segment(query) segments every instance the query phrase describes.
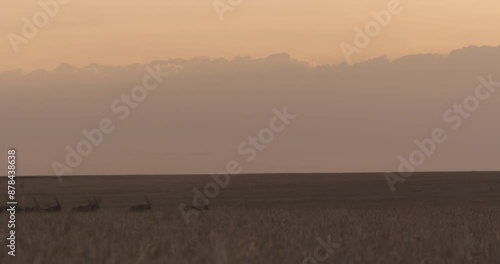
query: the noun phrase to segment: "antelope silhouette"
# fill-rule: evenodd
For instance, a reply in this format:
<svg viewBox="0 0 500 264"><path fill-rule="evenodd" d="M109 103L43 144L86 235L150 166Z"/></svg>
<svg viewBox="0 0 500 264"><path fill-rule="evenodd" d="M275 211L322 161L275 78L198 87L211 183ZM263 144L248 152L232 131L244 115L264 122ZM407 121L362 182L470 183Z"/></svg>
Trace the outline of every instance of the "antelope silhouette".
<svg viewBox="0 0 500 264"><path fill-rule="evenodd" d="M184 212L188 212L192 210L201 211L210 209L209 208L207 204L202 205L198 205L186 204L183 208Z"/></svg>
<svg viewBox="0 0 500 264"><path fill-rule="evenodd" d="M40 210L39 205L37 201L33 196L32 198L34 201L35 206L33 207L18 208L20 211L29 212L39 211Z"/></svg>
<svg viewBox="0 0 500 264"><path fill-rule="evenodd" d="M83 212L96 211L100 209L100 207L99 203L95 197L93 195L93 201L88 201L88 204L84 206L80 206L74 207L73 206L72 211Z"/></svg>
<svg viewBox="0 0 500 264"><path fill-rule="evenodd" d="M142 204L136 205L130 207L130 212L142 212L147 210L151 210L152 203L151 203L146 195L143 195L144 198L146 202L146 204Z"/></svg>
<svg viewBox="0 0 500 264"><path fill-rule="evenodd" d="M53 198L56 202L57 204L53 206L43 209L44 211L51 212L57 212L62 211L62 208L58 200L56 199L58 198L53 197Z"/></svg>

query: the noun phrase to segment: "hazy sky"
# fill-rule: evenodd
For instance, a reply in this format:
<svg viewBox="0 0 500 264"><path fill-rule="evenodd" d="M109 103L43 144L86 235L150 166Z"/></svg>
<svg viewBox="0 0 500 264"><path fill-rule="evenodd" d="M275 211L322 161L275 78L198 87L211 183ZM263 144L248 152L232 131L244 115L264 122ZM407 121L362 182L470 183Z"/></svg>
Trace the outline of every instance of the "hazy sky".
<svg viewBox="0 0 500 264"><path fill-rule="evenodd" d="M435 128L443 129L448 141L437 146L431 156L416 170L498 170L500 157L500 94L495 90L500 90L500 47L470 47L453 51L448 56L430 55L412 55L392 61L382 58L351 66L345 64L315 67L284 54L278 54L264 58L239 58L232 60L213 60L205 59L158 61L148 66L170 72L158 88L147 92L145 96L135 88L150 74L144 64L115 67L94 65L79 68L63 64L53 71L37 71L27 74L17 71L0 73L0 123L5 125L0 132L0 149L18 147L19 175L54 175L53 163L67 164L68 146L74 150L88 137L82 131L96 130L104 118L109 118L115 127L69 174L207 173L225 169L228 161L237 160L245 172L325 172L398 170L400 155L409 160L412 152L419 149L414 140L430 139ZM298 115L280 132L249 162L251 143L239 146L270 126L276 110L282 111L285 106L288 114ZM486 88L479 78L491 79L494 87ZM135 91L131 106L121 96L131 95ZM463 114L454 109L455 105L462 105ZM154 77L146 82L154 86ZM261 138L269 139L267 134Z"/></svg>
<svg viewBox="0 0 500 264"><path fill-rule="evenodd" d="M0 44L0 70L45 68L52 69L62 62L67 62L77 66L83 66L92 63L115 65L138 63L147 63L152 60L174 58L190 58L198 56L221 57L247 56L261 57L285 51L295 58L314 64L337 63L345 60L338 45L343 42L352 43L355 35L354 27L363 28L366 23L372 20L371 12L386 9L390 0L359 1L321 0L310 2L294 0L244 0L230 12L224 14L224 21L220 20L211 0L197 1L149 0L144 1L120 0L88 0L84 1L72 0L61 8L45 27L41 28L36 36L20 46L20 52L15 55L7 37L10 31L19 35L23 24L22 17L32 18L35 13L42 10L37 0L24 1L3 1L1 12L0 35L4 36ZM359 54L353 55L353 62L384 55L394 58L409 54L435 52L445 54L452 50L471 45L498 45L500 39L498 32L500 21L500 2L496 0L471 1L467 0L401 0L402 12L393 16L390 24Z"/></svg>
<svg viewBox="0 0 500 264"><path fill-rule="evenodd" d="M371 13L387 9L392 0L350 1L244 0L220 19L212 1L124 0L74 0L56 10L52 5L48 25L36 27L37 32L26 31L25 21L44 17L37 0L27 1L6 1L0 11L0 35L4 36L0 46L0 150L15 146L19 152L19 175L54 175L54 162L67 165L68 147L75 149L86 137L82 131L96 129L108 117L117 128L105 136L103 142L67 174L203 173L222 171L230 160L237 160L246 172L325 172L398 170L400 154L408 160L418 146L415 141L431 137L434 129L441 128L448 138L417 170L499 170L500 150L499 132L500 94L478 87L485 78L494 83L500 82L500 2L493 0L474 2L467 0L425 0L401 1L399 10L379 33L370 37L370 43L351 56L354 65L348 65L340 47L341 42L355 45L355 27L363 28L374 19ZM250 161L249 142L241 150L239 145L273 124L276 112L285 108L297 117ZM123 99L137 87L153 87L161 79L158 88L129 105ZM466 103L475 110L460 114L454 105ZM17 54L11 45L13 35L23 39ZM157 68L170 74L167 78L154 73ZM125 107L131 112L122 120Z"/></svg>

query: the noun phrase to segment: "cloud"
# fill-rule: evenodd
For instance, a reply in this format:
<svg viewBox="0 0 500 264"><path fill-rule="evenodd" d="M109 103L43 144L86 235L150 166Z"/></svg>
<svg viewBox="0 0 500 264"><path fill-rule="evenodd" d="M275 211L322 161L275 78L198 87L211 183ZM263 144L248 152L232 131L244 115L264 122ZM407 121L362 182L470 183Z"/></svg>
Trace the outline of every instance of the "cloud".
<svg viewBox="0 0 500 264"><path fill-rule="evenodd" d="M342 64L314 66L283 53L262 58L236 57L232 59L199 57L191 59L155 60L150 65L160 65L171 72L171 76L122 123L117 124L117 130L78 169L77 174L128 173L207 173L237 155L237 144L267 125L271 109L286 105L291 112L299 116L294 124L245 171L269 172L278 171L380 171L394 168L397 164L396 156L407 150L412 150L413 139L425 137L432 128L443 125L442 116L443 111L472 93L477 85L477 76L493 74L495 80L500 80L500 47L483 47L469 46L446 55L428 54L410 55L390 61L385 56L352 65ZM64 159L66 145L76 144L82 137L80 130L94 128L102 117L117 118L110 110L110 103L140 83L146 73L144 64L113 66L94 64L78 67L64 62L53 70L38 70L26 73L19 70L0 72L0 121L2 125L0 136L2 150L14 145L20 151L20 174L52 174L51 161ZM465 125L453 141L426 163L425 170L487 170L498 169L500 142L498 135L500 124L497 117L500 112L500 96L495 94ZM187 153L182 155L158 155L158 153Z"/></svg>

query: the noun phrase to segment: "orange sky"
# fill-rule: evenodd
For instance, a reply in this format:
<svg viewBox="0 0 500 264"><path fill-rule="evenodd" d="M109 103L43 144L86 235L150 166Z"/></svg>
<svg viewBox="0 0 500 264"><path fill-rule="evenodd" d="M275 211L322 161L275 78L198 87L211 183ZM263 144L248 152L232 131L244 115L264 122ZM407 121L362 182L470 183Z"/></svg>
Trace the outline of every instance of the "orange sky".
<svg viewBox="0 0 500 264"><path fill-rule="evenodd" d="M492 76L496 86L500 86L500 2L496 0L401 0L346 1L244 0L225 14L222 22L213 5L213 1L123 0L72 0L45 14L38 1L4 1L0 14L0 35L4 36L0 42L0 123L9 129L0 130L0 149L17 147L22 164L19 175L54 175L54 162L65 162L68 146L75 148L84 139L82 131L95 128L103 118L111 118L118 129L69 174L114 174L205 173L223 168L226 161L234 159L243 162L245 172L324 172L397 170L399 155L409 156L415 148L414 140L428 137L433 129L444 127L450 139L418 170L498 170L500 155L499 123L495 117L500 111L499 94L480 102L480 108L455 132L442 117L446 110L472 96L479 83L478 76ZM241 143L268 125L276 108L286 107L298 117L253 163L246 163L238 148ZM168 67L172 75L142 103L126 120L121 121L111 109L112 102L140 86L148 72L146 66ZM363 28L374 21L373 12L381 12L395 3L402 8L378 34L371 34L370 43L351 56L351 62L361 62L371 58L377 59L349 66L339 63L347 60L339 46L344 43L355 45L355 27ZM32 20L46 17L47 25L37 26L37 32L23 31L24 19ZM212 60L198 57L225 57L231 60ZM339 64L320 68L319 64ZM426 53L450 54L443 57ZM41 67L50 71L32 71ZM57 0L41 0L46 4ZM10 70L22 68L24 73ZM171 58L187 59L166 61Z"/></svg>
<svg viewBox="0 0 500 264"><path fill-rule="evenodd" d="M28 43L20 45L20 52L15 54L8 38L9 33L21 34L22 17L32 18L34 14L42 9L36 1L9 1L2 3L0 33L4 37L0 44L0 71L21 68L28 70L40 68L53 68L63 61L80 67L92 63L119 65L148 62L155 59L190 58L197 56L226 57L230 58L241 55L260 57L279 52L287 52L292 56L314 64L337 63L345 60L339 47L342 42L353 43L354 27L362 27L372 19L370 12L386 9L389 0L359 1L321 0L310 2L291 0L266 1L262 0L244 1L231 12L224 13L224 21L220 21L212 1L147 0L139 2L130 0L84 1L73 0L61 7L59 11ZM360 53L353 56L354 62L387 54L391 59L408 54L433 52L442 53L469 45L500 45L498 32L500 21L500 2L493 0L475 2L468 0L402 0L403 11L393 17L391 23Z"/></svg>

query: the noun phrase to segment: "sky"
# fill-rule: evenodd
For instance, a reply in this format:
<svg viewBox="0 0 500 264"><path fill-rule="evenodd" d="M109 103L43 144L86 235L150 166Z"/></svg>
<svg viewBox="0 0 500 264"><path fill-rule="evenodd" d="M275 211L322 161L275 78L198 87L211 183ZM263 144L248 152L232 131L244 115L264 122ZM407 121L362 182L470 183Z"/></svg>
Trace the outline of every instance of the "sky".
<svg viewBox="0 0 500 264"><path fill-rule="evenodd" d="M46 25L36 27L36 34L28 37L23 32L23 17L31 19L43 10L38 1L8 2L0 12L0 34L5 36L0 44L0 149L17 148L20 175L49 175L205 173L226 171L236 163L243 173L262 172L362 172L408 170L499 170L500 97L495 88L500 89L500 38L498 34L500 2L482 0L480 4L467 1L317 1L307 4L302 1L235 1L221 17L211 1L114 1L73 1L52 10ZM390 14L391 20L376 33L365 34L363 45L358 44L356 27L364 30L376 20L373 14ZM343 43L357 51L349 54L340 48Z"/></svg>
<svg viewBox="0 0 500 264"><path fill-rule="evenodd" d="M29 42L19 46L19 52L15 53L8 37L9 33L20 35L24 17L33 20L33 15L43 9L36 0L24 1L6 1L0 11L1 18L0 35L5 36L0 43L0 71L21 68L28 71L40 68L51 69L64 62L80 67L93 63L112 65L122 65L174 58L188 59L201 56L232 58L238 56L264 57L272 54L285 52L294 57L316 65L340 63L346 59L338 46L343 42L353 44L355 26L361 28L374 19L370 13L388 9L389 0L360 1L319 0L312 3L294 0L212 1L147 0L139 2L130 0L86 1L66 0L67 4L59 5L59 9ZM466 0L397 0L402 9L400 13L391 15L391 22L362 52L353 56L352 61L357 62L385 55L391 58L417 53L437 53L446 54L452 50L471 45L486 45L495 46L499 44L498 29L500 22L500 2L493 0L474 2ZM237 3L224 13L222 22L213 3ZM43 0L50 3L56 0Z"/></svg>
<svg viewBox="0 0 500 264"><path fill-rule="evenodd" d="M0 149L17 148L20 175L55 175L57 171L68 174L125 174L206 173L223 171L234 159L242 172L340 172L395 171L401 166L400 156L417 164L414 169L419 171L440 170L498 170L500 155L500 121L497 117L500 110L500 97L496 89L500 89L500 47L471 47L453 51L448 55L412 55L393 60L383 57L350 66L346 64L314 66L283 53L261 58L240 57L232 60L201 58L186 60L176 59L124 66L109 66L94 64L82 68L63 63L54 70L39 70L26 74L19 70L0 73L2 92L0 99L0 122L7 125L1 131ZM260 139L258 144L251 143L252 137ZM424 156L414 151L429 153ZM80 159L73 155L78 151Z"/></svg>

